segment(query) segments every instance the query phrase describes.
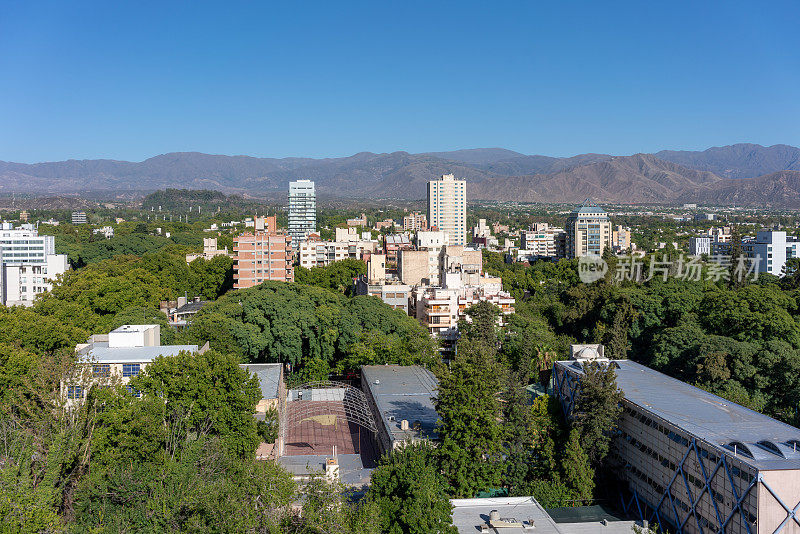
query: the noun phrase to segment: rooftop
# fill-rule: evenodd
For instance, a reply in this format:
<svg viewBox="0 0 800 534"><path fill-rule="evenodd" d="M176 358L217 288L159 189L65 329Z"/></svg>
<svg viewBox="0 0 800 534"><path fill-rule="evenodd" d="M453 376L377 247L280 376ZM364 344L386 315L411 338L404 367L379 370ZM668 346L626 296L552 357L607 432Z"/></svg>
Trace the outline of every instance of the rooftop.
<svg viewBox="0 0 800 534"><path fill-rule="evenodd" d="M362 366L362 382L369 390L380 413L380 422L387 430L393 441L405 440L421 437L436 439L437 435L435 429L438 415L434 407L433 399L436 395L438 381L430 371L419 366L384 365ZM404 419L409 422L410 429L405 431L399 426ZM419 422L420 430L414 430L415 422Z"/></svg>
<svg viewBox="0 0 800 534"><path fill-rule="evenodd" d="M800 469L800 430L770 417L744 407L630 360L612 360L616 365L617 383L624 393L626 399L654 415L713 445L733 454L733 443L737 444L736 456L740 460L761 470ZM581 364L573 361L561 361L556 364L582 374Z"/></svg>
<svg viewBox="0 0 800 534"><path fill-rule="evenodd" d="M97 363L107 363L111 364L120 363L148 363L159 356L172 356L176 355L182 351L194 352L198 351L198 345L178 345L156 346L124 347L109 347L107 341L103 342L96 342L92 345L89 345L81 354L81 359L85 361L91 361Z"/></svg>
<svg viewBox="0 0 800 534"><path fill-rule="evenodd" d="M481 531L481 526L489 524L491 511L497 510L500 521L506 522L506 526L501 526L487 532L502 532L502 534L604 534L632 534L634 522L621 520L612 514L582 514L583 507L571 509L578 512L556 521L533 497L499 497L495 498L451 499L453 505L452 520L460 534L474 534ZM534 528L526 528L532 520Z"/></svg>
<svg viewBox="0 0 800 534"><path fill-rule="evenodd" d="M262 399L274 399L278 397L278 392L279 388L282 364L278 363L269 363L265 364L240 364L240 367L246 369L255 375L259 382L262 393Z"/></svg>

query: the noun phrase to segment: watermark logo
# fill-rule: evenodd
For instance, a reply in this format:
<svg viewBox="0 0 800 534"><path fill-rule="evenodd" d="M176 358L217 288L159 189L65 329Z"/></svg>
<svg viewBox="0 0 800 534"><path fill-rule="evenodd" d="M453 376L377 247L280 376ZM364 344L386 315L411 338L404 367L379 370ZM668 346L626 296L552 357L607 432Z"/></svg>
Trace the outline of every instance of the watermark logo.
<svg viewBox="0 0 800 534"><path fill-rule="evenodd" d="M578 270L579 278L582 282L588 284L603 279L608 270L608 265L602 257L596 256L580 256L578 262Z"/></svg>

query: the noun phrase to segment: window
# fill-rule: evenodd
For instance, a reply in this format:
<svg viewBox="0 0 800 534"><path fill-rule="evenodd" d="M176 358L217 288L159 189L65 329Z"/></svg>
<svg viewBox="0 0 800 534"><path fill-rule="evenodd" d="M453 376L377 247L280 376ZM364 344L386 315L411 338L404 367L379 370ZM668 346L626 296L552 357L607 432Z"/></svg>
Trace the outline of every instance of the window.
<svg viewBox="0 0 800 534"><path fill-rule="evenodd" d="M82 387L77 385L68 386L67 395L68 399L82 399Z"/></svg>
<svg viewBox="0 0 800 534"><path fill-rule="evenodd" d="M130 386L126 386L126 388L129 394L135 397L141 397L141 392L138 390Z"/></svg>
<svg viewBox="0 0 800 534"><path fill-rule="evenodd" d="M138 375L140 371L140 364L123 364L123 377L134 377Z"/></svg>
<svg viewBox="0 0 800 534"><path fill-rule="evenodd" d="M92 370L93 368L93 376L98 377L110 377L110 364L94 364Z"/></svg>

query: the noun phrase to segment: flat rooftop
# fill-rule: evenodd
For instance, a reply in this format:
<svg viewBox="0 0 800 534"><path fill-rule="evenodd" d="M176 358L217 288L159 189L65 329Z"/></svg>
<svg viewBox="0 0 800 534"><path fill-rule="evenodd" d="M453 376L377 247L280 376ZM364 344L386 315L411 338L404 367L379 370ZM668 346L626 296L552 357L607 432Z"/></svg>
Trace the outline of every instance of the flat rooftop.
<svg viewBox="0 0 800 534"><path fill-rule="evenodd" d="M274 399L278 397L278 392L279 388L282 363L268 363L266 364L240 364L240 367L246 369L255 375L259 382L262 393L262 399Z"/></svg>
<svg viewBox="0 0 800 534"><path fill-rule="evenodd" d="M436 426L438 415L434 407L434 402L438 381L430 371L420 366L382 365L362 366L362 385L368 388L376 404L380 417L380 424L386 428L393 441L424 437L428 439L437 439ZM406 431L400 429L401 422L405 418L409 423L410 429ZM415 422L420 422L420 431L413 430Z"/></svg>
<svg viewBox="0 0 800 534"><path fill-rule="evenodd" d="M459 534L474 534L480 532L481 525L487 525L492 510L497 510L502 521L521 523L517 526L500 527L489 531L507 534L633 534L634 521L621 520L610 514L599 517L582 517L578 512L567 522L557 521L532 497L499 497L494 498L450 499L453 506L452 519L453 524L458 530ZM531 520L534 528L524 528ZM579 512L583 508L574 508Z"/></svg>
<svg viewBox="0 0 800 534"><path fill-rule="evenodd" d="M680 428L692 435L734 454L730 444L737 442L737 458L759 470L775 470L800 469L800 430L777 420L712 394L630 360L611 360L616 364L617 384L623 391L627 400L648 412ZM561 361L555 363L582 375L582 365L574 361Z"/></svg>
<svg viewBox="0 0 800 534"><path fill-rule="evenodd" d="M93 346L80 353L81 360L97 363L107 363L111 364L124 363L149 363L158 356L172 356L176 355L182 351L194 352L198 351L198 345L176 345L154 346L132 347L109 347L107 342L94 342Z"/></svg>

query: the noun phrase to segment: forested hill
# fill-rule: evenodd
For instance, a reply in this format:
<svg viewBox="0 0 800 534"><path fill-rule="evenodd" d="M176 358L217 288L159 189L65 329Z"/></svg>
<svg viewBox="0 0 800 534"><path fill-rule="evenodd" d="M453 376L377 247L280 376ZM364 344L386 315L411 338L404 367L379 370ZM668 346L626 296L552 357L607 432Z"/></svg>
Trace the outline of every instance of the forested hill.
<svg viewBox="0 0 800 534"><path fill-rule="evenodd" d="M405 152L381 153L362 152L349 157L317 159L305 158L262 158L215 155L189 152L164 154L139 162L88 160L27 164L0 162L0 192L55 193L86 191L144 191L170 188L219 190L228 193L256 192L284 196L289 180L305 178L315 180L319 194L345 197L424 198L426 181L441 174L452 173L467 180L469 199L520 200L538 202L577 202L590 195L599 201L630 203L677 203L699 198L705 203L728 202L734 197L738 203L794 205L800 195L797 179L785 179L800 171L800 149L786 145L766 147L752 144L738 144L701 151L671 151L623 156L590 153L564 158L522 154L504 149L477 149L413 154Z"/></svg>

